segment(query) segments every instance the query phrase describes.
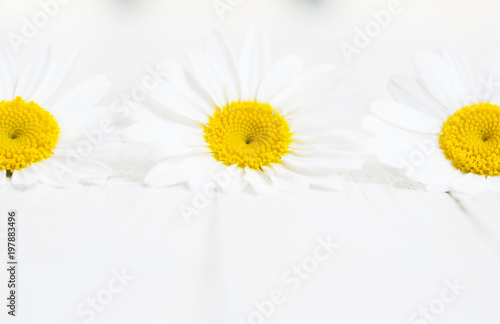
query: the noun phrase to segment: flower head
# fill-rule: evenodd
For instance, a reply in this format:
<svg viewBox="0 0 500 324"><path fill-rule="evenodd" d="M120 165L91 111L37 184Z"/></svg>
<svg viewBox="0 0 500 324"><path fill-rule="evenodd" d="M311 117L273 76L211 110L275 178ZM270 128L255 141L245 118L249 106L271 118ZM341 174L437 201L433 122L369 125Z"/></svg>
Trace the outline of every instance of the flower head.
<svg viewBox="0 0 500 324"><path fill-rule="evenodd" d="M491 58L481 74L475 79L461 55L451 48L443 48L435 53L425 52L416 54L415 63L419 78L395 76L389 84L389 88L398 103L384 102L374 102L371 106L373 114L364 118L364 125L376 135L374 142L378 158L383 163L403 170L408 177L426 185L427 189L434 191L478 192L487 189L500 190L500 102L497 98L499 61Z"/></svg>
<svg viewBox="0 0 500 324"><path fill-rule="evenodd" d="M186 182L194 190L212 180L217 174L225 172L231 175L231 182L222 189L228 191L245 188L249 184L257 193L267 193L278 189L295 192L303 192L312 187L331 189L340 189L343 180L335 172L361 168L362 161L361 156L365 149L365 137L335 129L333 122L342 116L362 106L368 101L368 93L363 90L332 92L341 79L342 72L330 65L324 65L302 72L302 60L293 55L287 55L272 65L266 34L258 29L250 29L238 59L224 39L217 33L210 34L206 41L205 50L188 51L189 71L170 61L163 61L159 64L170 77L170 82L150 93L162 106L148 122L138 123L126 129L122 135L127 142L150 142L153 155L159 162L147 175L146 182L153 186L163 186Z"/></svg>
<svg viewBox="0 0 500 324"><path fill-rule="evenodd" d="M92 131L92 127L99 127L99 117L102 113L93 108L108 90L109 84L105 76L96 76L61 95L60 88L64 85L76 62L75 52L58 60L51 61L49 46L33 55L29 60L22 73L18 74L13 58L7 51L0 49L0 183L4 183L9 176L14 186L24 188L39 182L57 186L67 186L81 180L93 178L105 178L111 173L110 169L102 163L90 159L91 153L96 150L99 143L94 142L92 146L86 145L84 134Z"/></svg>

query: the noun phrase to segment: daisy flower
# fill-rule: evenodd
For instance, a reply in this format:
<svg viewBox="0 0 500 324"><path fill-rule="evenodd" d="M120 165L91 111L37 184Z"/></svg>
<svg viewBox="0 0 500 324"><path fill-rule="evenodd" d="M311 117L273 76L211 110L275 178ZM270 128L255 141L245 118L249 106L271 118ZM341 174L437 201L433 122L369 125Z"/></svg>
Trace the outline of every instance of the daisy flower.
<svg viewBox="0 0 500 324"><path fill-rule="evenodd" d="M419 78L398 75L393 77L388 86L397 102L374 102L371 106L372 115L366 116L363 122L366 128L376 135L374 142L377 156L382 163L402 170L408 177L425 185L428 190L443 192L478 192L488 188L500 191L500 101L497 95L500 67L500 60L494 57L489 59L482 72L478 77L474 77L463 57L452 48L443 48L435 52L422 52L416 54L414 63Z"/></svg>
<svg viewBox="0 0 500 324"><path fill-rule="evenodd" d="M56 186L66 186L85 179L107 177L111 171L106 165L88 158L90 153L102 138L96 132L104 130L99 127L99 113L91 108L102 98L109 88L109 84L105 76L97 76L89 79L73 89L58 96L59 90L63 87L76 62L76 54L72 53L57 60L50 61L50 47L37 52L29 59L22 72L18 74L16 66L10 53L0 47L0 184L5 184L10 177L13 186L23 188L29 187L39 182Z"/></svg>
<svg viewBox="0 0 500 324"><path fill-rule="evenodd" d="M161 61L158 66L168 76L169 82L151 92L151 97L161 104L149 121L133 124L122 133L124 141L140 143L152 143L153 156L160 162L146 175L146 183L152 186L162 186L187 183L191 189L198 190L221 174L230 175L230 183L220 187L225 191L241 190L249 185L256 193L268 193L277 189L293 192L305 192L311 187L335 190L342 189L342 180L335 172L360 169L362 165L361 155L367 147L363 136L335 129L333 122L343 115L363 106L369 99L369 94L363 90L353 90L336 93L332 91L341 79L342 72L330 65L322 65L302 72L303 60L293 55L288 55L271 64L268 41L264 32L255 28L249 31L239 57L235 56L232 49L218 33L212 33L207 37L204 50L194 50L187 53L189 71L170 61Z"/></svg>

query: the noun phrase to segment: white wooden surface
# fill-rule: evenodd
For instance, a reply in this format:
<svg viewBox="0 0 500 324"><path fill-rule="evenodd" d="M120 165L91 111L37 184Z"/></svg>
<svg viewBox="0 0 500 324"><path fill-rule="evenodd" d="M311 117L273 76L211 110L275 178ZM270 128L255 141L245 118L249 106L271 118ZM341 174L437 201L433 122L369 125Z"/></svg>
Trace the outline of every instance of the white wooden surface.
<svg viewBox="0 0 500 324"><path fill-rule="evenodd" d="M181 187L153 189L138 184L150 167L142 159L143 150L119 151L109 160L117 175L104 186L88 185L72 189L57 189L40 186L20 192L7 186L0 187L0 214L11 208L19 209L20 273L19 317L14 320L6 317L5 307L0 308L0 323L83 323L89 318L77 314L78 306L103 291L114 276L110 272L123 270L136 277L98 313L92 323L237 323L237 317L245 318L255 310L254 302L265 300L273 289L283 289L286 299L264 323L411 323L410 317L421 308L428 308L446 286L445 281L458 279L467 288L434 319L434 323L495 324L500 322L498 307L500 300L500 196L492 193L466 196L430 193L393 172L371 162L363 172L343 174L350 185L344 194L315 191L301 196L283 194L261 197L248 193L218 196L187 225L178 207L193 200L193 194ZM374 99L390 99L384 85L393 73L412 73L411 59L414 52L447 44L458 47L476 71L487 56L500 48L497 33L499 25L497 1L423 0L403 3L405 10L348 65L343 57L338 44L352 41L355 26L362 28L372 19L369 12L385 8L388 2L383 0L330 1L282 0L262 0L244 1L221 21L213 10L211 0L165 1L155 0L133 1L75 0L64 7L17 55L19 62L24 61L32 50L45 43L53 43L57 53L76 48L82 51L81 62L70 85L90 75L107 71L114 85L106 101L110 103L134 87L145 72L145 67L163 56L183 62L184 49L200 47L206 31L217 28L238 46L247 27L256 24L268 29L275 59L291 51L305 58L306 67L327 62L346 68L346 78L341 88L366 87L373 89ZM296 291L290 291L280 277L295 264L299 264L313 253L317 239L331 234L341 245ZM40 9L36 0L13 1L0 1L1 34L20 31L23 17L30 17ZM362 131L359 120L365 109L340 124L341 128ZM0 236L0 263L5 264L5 236ZM0 296L6 294L6 271L0 277ZM5 234L6 221L0 221L0 234ZM0 44L9 46L7 38L1 37Z"/></svg>

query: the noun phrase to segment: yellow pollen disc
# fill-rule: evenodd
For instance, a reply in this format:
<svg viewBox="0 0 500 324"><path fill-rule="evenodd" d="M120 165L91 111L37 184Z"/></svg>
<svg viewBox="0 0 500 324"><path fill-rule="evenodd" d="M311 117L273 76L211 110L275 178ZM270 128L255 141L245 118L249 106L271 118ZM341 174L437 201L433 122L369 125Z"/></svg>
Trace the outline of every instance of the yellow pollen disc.
<svg viewBox="0 0 500 324"><path fill-rule="evenodd" d="M286 120L268 104L248 101L232 103L222 108L218 108L204 128L205 139L215 159L222 162L227 166L236 165L241 168L246 167L257 170L262 170L261 166L269 166L273 164L281 163L281 158L289 152L289 146L292 141L292 134Z"/></svg>
<svg viewBox="0 0 500 324"><path fill-rule="evenodd" d="M446 158L450 160L455 168L465 173L470 173L487 176L500 176L500 106L495 105L488 103L481 103L470 106L467 106L455 112L443 125L440 137L440 147L444 152Z"/></svg>
<svg viewBox="0 0 500 324"><path fill-rule="evenodd" d="M26 103L20 96L14 100L0 102L0 171L6 170L11 173L48 158L52 155L59 137L60 130L57 123L52 115L34 102Z"/></svg>

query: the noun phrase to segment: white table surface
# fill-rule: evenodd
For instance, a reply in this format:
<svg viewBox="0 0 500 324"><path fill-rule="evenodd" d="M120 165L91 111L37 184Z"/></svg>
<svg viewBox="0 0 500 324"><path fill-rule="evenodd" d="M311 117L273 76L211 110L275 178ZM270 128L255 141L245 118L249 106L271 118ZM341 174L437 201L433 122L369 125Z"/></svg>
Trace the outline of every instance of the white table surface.
<svg viewBox="0 0 500 324"><path fill-rule="evenodd" d="M282 289L285 299L263 323L411 323L411 315L434 304L449 281L457 279L465 288L432 323L469 324L500 324L500 195L488 192L476 195L431 194L394 172L369 161L365 171L343 175L350 185L344 194L316 191L303 195L278 194L260 197L247 192L232 195L220 194L188 224L178 208L194 198L183 186L159 189L146 188L139 183L149 166L141 161L142 147L131 152L117 150L108 160L116 174L105 186L87 185L72 189L58 189L40 185L22 192L6 186L0 188L0 214L11 208L19 209L19 317L8 318L5 306L0 306L0 323L84 323L88 317L77 315L78 306L106 289L115 271L124 271L134 277L95 318L91 323L214 324L238 323L237 317L246 318L256 309L253 302L267 300L274 289ZM500 49L498 12L500 4L493 0L416 0L403 2L404 10L348 65L339 48L340 42L351 42L355 29L371 21L370 12L387 6L388 1L370 0L244 0L221 21L208 0L160 1L72 0L15 56L21 64L40 45L52 43L57 54L73 48L83 52L70 86L85 77L106 71L114 85L103 103L109 103L135 86L148 66L164 56L184 63L183 50L202 46L204 34L213 29L218 29L237 47L248 27L256 24L268 30L274 59L292 51L304 58L307 66L328 62L347 69L341 88L364 87L372 89L374 99L391 99L384 85L393 73L414 74L411 59L414 52L447 44L459 49L477 72L486 57ZM341 245L294 291L281 280L284 273L314 254L318 239L329 235ZM19 32L23 19L41 10L37 1L1 1L0 5L1 45L9 48L8 32ZM367 108L342 122L338 127L362 132L359 119ZM0 221L0 263L4 269L6 220ZM6 296L6 271L0 271L0 296Z"/></svg>

